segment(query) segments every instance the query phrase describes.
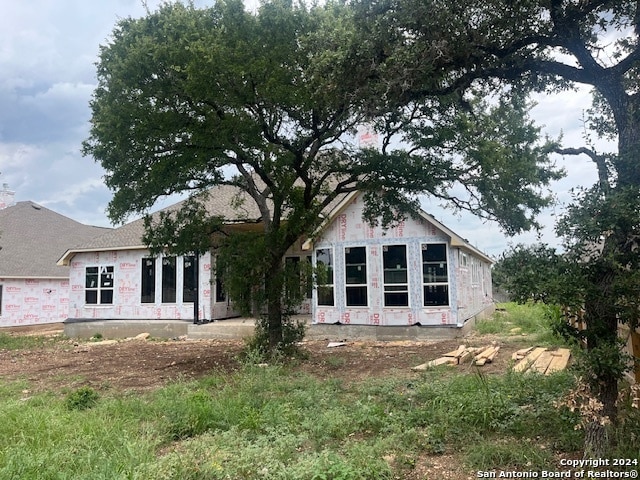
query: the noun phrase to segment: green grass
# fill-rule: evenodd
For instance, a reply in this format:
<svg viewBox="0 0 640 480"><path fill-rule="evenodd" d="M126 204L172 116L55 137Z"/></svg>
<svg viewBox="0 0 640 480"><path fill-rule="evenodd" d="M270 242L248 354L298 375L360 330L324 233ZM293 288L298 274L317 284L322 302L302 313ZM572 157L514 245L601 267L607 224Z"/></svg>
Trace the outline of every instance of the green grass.
<svg viewBox="0 0 640 480"><path fill-rule="evenodd" d="M566 409L553 406L576 382L571 372L559 372L550 376L509 372L498 375L462 372L454 375L435 368L415 377L400 378L392 376L347 384L337 379L321 379L296 371L295 367L273 366L262 368L248 364L233 374L221 372L195 382L180 381L146 394L127 394L108 389L42 393L30 396L28 381L0 384L0 479L181 479L271 479L352 480L404 478L429 455L451 454L469 471L505 469L554 470L554 454L580 452L583 432L573 429L578 419ZM627 456L639 451L639 417L636 411L627 407L620 435L625 437L624 452ZM339 356L327 361L328 371L342 367ZM529 320L512 320L514 324L535 323Z"/></svg>
<svg viewBox="0 0 640 480"><path fill-rule="evenodd" d="M0 351L5 350L15 350L28 349L41 348L48 345L53 345L54 343L66 340L66 338L60 335L44 336L12 335L5 333L0 333Z"/></svg>
<svg viewBox="0 0 640 480"><path fill-rule="evenodd" d="M570 452L580 446L580 433L572 429L576 419L568 412L554 408L552 404L574 381L568 372L551 377L514 375L485 377L474 374L439 378L436 370L410 382L392 378L371 380L348 388L338 381L323 381L279 367L247 367L231 376L215 375L197 382L180 382L142 396L100 394L88 409L70 409L63 395L43 394L25 400L13 389L0 390L0 478L43 479L65 478L202 479L230 478L315 479L390 479L413 467L420 455L460 451L469 468L482 468L476 444L482 440L487 458L518 464L500 445L504 438L532 438L521 458L536 458L537 465L550 467L546 448Z"/></svg>
<svg viewBox="0 0 640 480"><path fill-rule="evenodd" d="M538 303L521 304L511 303L499 304L498 309L492 317L482 320L477 323L476 329L479 334L494 334L510 339L529 343L534 342L540 346L555 346L564 345L564 341L553 333L551 328L553 312L553 307Z"/></svg>

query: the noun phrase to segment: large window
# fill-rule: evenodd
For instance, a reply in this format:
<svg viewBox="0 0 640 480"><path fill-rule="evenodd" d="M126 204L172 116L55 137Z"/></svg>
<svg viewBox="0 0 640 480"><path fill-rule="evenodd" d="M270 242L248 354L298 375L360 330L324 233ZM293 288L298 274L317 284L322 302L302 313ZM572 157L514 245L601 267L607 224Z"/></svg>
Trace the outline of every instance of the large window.
<svg viewBox="0 0 640 480"><path fill-rule="evenodd" d="M191 303L195 302L196 291L197 287L197 273L196 256L183 256L183 303Z"/></svg>
<svg viewBox="0 0 640 480"><path fill-rule="evenodd" d="M155 303L155 292L156 270L156 258L142 258L141 277L141 303Z"/></svg>
<svg viewBox="0 0 640 480"><path fill-rule="evenodd" d="M447 258L447 248L446 244L422 244L423 291L423 296L424 306L445 306L449 305L448 279Z"/></svg>
<svg viewBox="0 0 640 480"><path fill-rule="evenodd" d="M176 257L162 257L162 303L176 303Z"/></svg>
<svg viewBox="0 0 640 480"><path fill-rule="evenodd" d="M408 306L409 297L408 292L408 277L407 264L406 245L385 245L383 248L383 264L384 286L384 300L385 306Z"/></svg>
<svg viewBox="0 0 640 480"><path fill-rule="evenodd" d="M85 274L85 303L91 305L108 305L113 304L114 274L114 266L94 266L92 267L86 267Z"/></svg>
<svg viewBox="0 0 640 480"><path fill-rule="evenodd" d="M346 306L368 306L367 283L366 247L347 247L345 250L346 289Z"/></svg>
<svg viewBox="0 0 640 480"><path fill-rule="evenodd" d="M333 251L329 248L316 250L316 262L317 282L318 286L317 293L318 293L317 302L319 306L334 306L334 272Z"/></svg>

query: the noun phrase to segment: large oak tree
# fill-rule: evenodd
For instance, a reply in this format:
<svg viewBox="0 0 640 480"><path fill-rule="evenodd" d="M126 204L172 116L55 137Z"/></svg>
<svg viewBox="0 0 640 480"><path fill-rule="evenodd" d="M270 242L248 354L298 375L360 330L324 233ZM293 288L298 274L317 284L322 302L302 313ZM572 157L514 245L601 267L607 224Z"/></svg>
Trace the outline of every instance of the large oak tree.
<svg viewBox="0 0 640 480"><path fill-rule="evenodd" d="M165 247L177 253L207 249L210 236L226 219L209 219L199 199L214 187L229 184L245 194L259 208L261 233L249 239L228 232L227 245L245 248L225 272L235 273L236 301L260 290L266 307L265 326L269 349L281 347L286 319L284 254L299 238L314 231L322 220L320 213L340 195L356 190L363 191L369 220L390 224L417 207L417 195L426 193L500 222L509 233L531 227L536 213L551 200L543 187L558 174L548 162L549 143L539 142L539 130L527 117L528 105L519 96L492 106L471 95L447 94L437 101L430 97L407 97L389 74L392 67L375 37L362 37L356 26L356 10L340 2L308 7L281 0L264 3L257 12L246 11L240 0L223 0L206 9L169 3L139 19L124 19L117 24L109 41L102 47L98 67L98 83L92 103L92 127L83 149L106 169L106 184L115 192L108 211L113 222L124 221L129 214L147 212L160 197L183 191L192 195L183 212L148 222L147 240L156 248ZM369 122L380 130L381 149L360 149L350 140L361 123ZM444 71L431 73L434 83L450 74Z"/></svg>
<svg viewBox="0 0 640 480"><path fill-rule="evenodd" d="M439 88L443 92L463 92L473 87L494 94L509 85L526 91L549 92L571 89L577 84L593 86L594 102L588 116L588 126L599 135L617 142L617 152L602 153L586 145L556 150L563 154L583 154L598 170L599 182L579 192L560 225L560 232L565 235L568 253L580 270L565 281L574 283L578 297L566 300L583 306L587 330L579 334L587 338L594 395L604 404L602 415L615 423L618 382L625 366L617 337L618 322L628 322L632 328L638 327L640 279L640 123L640 2L632 0L500 0L443 2L436 0L392 0L361 4L365 28L384 41L388 64L393 64L397 87L405 87L404 95L415 99L430 95ZM600 457L606 445L603 422L592 422L587 430L587 452ZM433 71L449 72L434 83ZM402 36L389 37L389 31L402 32Z"/></svg>

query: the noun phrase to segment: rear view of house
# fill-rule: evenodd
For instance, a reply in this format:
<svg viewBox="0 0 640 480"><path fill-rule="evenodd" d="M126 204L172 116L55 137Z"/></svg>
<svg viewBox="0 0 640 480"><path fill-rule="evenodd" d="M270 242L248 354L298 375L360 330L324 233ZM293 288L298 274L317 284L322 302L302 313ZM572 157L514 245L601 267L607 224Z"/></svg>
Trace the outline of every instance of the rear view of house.
<svg viewBox="0 0 640 480"><path fill-rule="evenodd" d="M309 261L318 267L318 285L302 282L307 297L297 313L311 314L312 324L339 324L389 326L437 326L456 327L492 308L491 277L490 268L492 260L423 211L388 230L370 226L362 219L363 203L357 191L344 196L332 206L321 229L298 241L285 256L285 261L295 266ZM143 242L144 220L137 220L67 250L58 263L70 266L69 323L76 324L102 320L135 321L200 321L221 320L239 315L232 301L226 294L223 283L215 274L215 251L204 252L200 255L152 255ZM250 202L237 202L238 189L227 186L211 190L206 206L208 213L226 218L229 228L260 230L260 214ZM239 203L244 206L241 212L231 206ZM169 209L181 208L178 204Z"/></svg>

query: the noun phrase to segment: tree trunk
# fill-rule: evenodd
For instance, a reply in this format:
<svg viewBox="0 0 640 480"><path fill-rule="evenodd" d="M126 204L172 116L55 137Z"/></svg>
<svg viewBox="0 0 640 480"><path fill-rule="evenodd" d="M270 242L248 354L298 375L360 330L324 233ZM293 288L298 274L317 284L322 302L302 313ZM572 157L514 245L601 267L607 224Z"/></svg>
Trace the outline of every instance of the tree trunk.
<svg viewBox="0 0 640 480"><path fill-rule="evenodd" d="M597 421L590 421L585 427L585 445L583 457L584 459L597 458L605 458L609 443L606 427Z"/></svg>
<svg viewBox="0 0 640 480"><path fill-rule="evenodd" d="M618 377L613 373L610 364L611 358L602 359L603 352L617 348L617 316L615 306L617 302L613 291L616 274L616 269L611 260L611 255L617 248L616 239L611 235L606 239L598 258L590 266L590 279L591 287L585 299L585 320L587 328L587 348L590 353L589 358L593 360L589 365L592 377L590 381L592 394L602 405L602 409L598 411L590 411L585 413L590 417L595 416L585 427L585 457L594 458L603 457L610 447L607 432L606 423L616 421L617 415ZM584 407L589 409L588 405Z"/></svg>
<svg viewBox="0 0 640 480"><path fill-rule="evenodd" d="M282 303L284 284L283 278L284 278L283 256L273 250L270 255L270 269L265 279L265 283L267 307L267 320L266 324L269 344L269 350L272 354L283 342L283 307Z"/></svg>

